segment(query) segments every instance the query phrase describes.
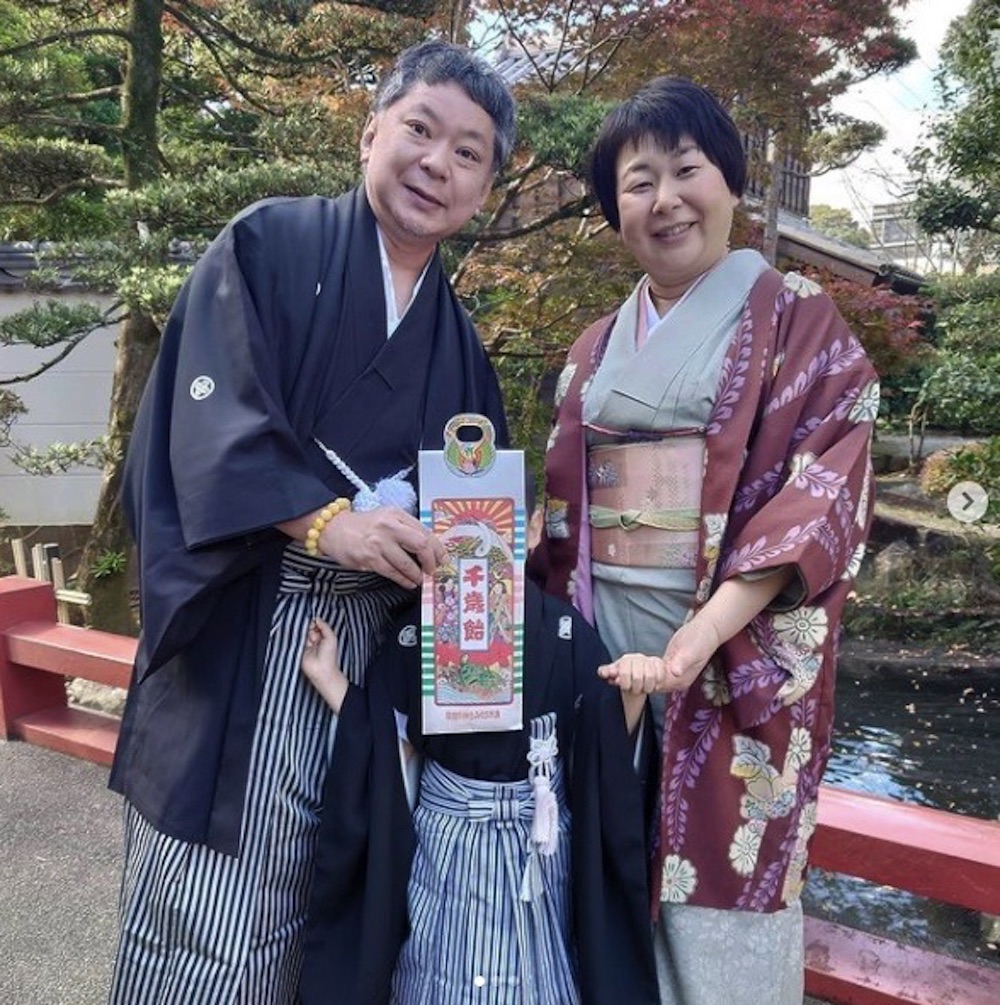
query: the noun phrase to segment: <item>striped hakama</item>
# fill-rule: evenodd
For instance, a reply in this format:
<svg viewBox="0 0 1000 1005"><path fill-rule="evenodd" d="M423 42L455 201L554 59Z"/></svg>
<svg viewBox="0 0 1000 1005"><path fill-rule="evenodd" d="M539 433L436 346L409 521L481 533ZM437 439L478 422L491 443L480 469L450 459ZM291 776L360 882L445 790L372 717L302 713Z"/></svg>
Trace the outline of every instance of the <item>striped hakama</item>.
<svg viewBox="0 0 1000 1005"><path fill-rule="evenodd" d="M559 806L559 834L553 855L540 854L531 842L534 801L532 781L492 782L463 777L430 760L424 766L414 821L417 843L408 892L411 933L403 947L393 979L393 1003L404 1005L571 1005L579 1001L571 952L569 814L564 796L561 770L557 762L549 783ZM553 727L555 715L549 715L548 729Z"/></svg>
<svg viewBox="0 0 1000 1005"><path fill-rule="evenodd" d="M301 655L309 623L316 616L328 621L339 636L341 665L349 679L359 684L393 613L410 594L375 574L344 570L324 559L312 558L295 544L285 550L281 581L263 670L262 693L255 731L243 818L240 856L233 857L159 833L126 802L125 809L125 864L120 906L122 933L109 1002L115 1005L227 1005L282 1005L295 1002L301 959L301 936L306 910L323 784L332 749L337 718L300 672Z"/></svg>

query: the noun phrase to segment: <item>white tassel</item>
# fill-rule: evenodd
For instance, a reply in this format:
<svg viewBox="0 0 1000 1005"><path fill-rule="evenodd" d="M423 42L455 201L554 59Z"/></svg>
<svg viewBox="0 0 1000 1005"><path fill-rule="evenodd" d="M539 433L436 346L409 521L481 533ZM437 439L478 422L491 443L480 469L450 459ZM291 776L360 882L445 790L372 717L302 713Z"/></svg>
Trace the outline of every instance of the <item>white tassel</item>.
<svg viewBox="0 0 1000 1005"><path fill-rule="evenodd" d="M384 506L395 506L414 516L417 510L417 497L414 488L405 478L410 469L406 469L390 477L384 478L377 482L373 489L367 486L357 493L352 503L352 508L356 511L368 511Z"/></svg>
<svg viewBox="0 0 1000 1005"><path fill-rule="evenodd" d="M532 839L541 854L548 856L554 855L558 848L559 826L559 810L558 803L550 785L548 775L540 774L532 779L534 795L534 811L532 825Z"/></svg>

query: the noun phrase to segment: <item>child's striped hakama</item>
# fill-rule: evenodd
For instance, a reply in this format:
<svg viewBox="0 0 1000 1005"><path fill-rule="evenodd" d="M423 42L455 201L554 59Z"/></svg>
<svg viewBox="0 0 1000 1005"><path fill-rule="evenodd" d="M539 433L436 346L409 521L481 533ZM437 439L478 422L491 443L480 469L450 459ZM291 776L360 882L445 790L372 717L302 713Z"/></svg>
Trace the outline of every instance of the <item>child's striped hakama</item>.
<svg viewBox="0 0 1000 1005"><path fill-rule="evenodd" d="M263 672L263 691L257 721L242 825L241 854L236 858L159 833L126 803L126 849L121 904L122 933L110 997L111 1005L236 1005L291 1005L296 999L301 957L301 934L305 916L323 782L331 754L336 719L300 672L300 661L308 624L316 615L331 624L339 637L341 664L351 680L359 684L391 616L407 593L375 574L343 570L292 545L285 551L281 581Z"/></svg>
<svg viewBox="0 0 1000 1005"><path fill-rule="evenodd" d="M553 854L541 854L531 839L535 800L531 781L493 782L465 778L430 760L424 766L414 821L417 843L408 893L411 932L401 951L393 982L393 1002L401 1005L571 1005L579 1001L570 946L570 881L569 814L563 793L562 775L557 765L549 781L559 806L559 835ZM546 716L549 734L553 730L555 715Z"/></svg>

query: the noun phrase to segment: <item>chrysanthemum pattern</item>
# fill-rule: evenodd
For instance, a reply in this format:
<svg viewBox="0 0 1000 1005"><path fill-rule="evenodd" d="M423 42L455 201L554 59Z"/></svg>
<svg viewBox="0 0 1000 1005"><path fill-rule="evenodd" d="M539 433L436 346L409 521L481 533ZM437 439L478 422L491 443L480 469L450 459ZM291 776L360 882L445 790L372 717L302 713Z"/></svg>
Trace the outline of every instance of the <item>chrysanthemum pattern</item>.
<svg viewBox="0 0 1000 1005"><path fill-rule="evenodd" d="M829 627L829 619L826 611L820 607L805 605L790 611L777 613L772 617L775 630L781 639L798 648L809 649L817 649L822 646L826 639Z"/></svg>
<svg viewBox="0 0 1000 1005"><path fill-rule="evenodd" d="M741 876L750 876L754 873L765 829L757 820L739 826L731 842L728 854L729 860L734 870Z"/></svg>
<svg viewBox="0 0 1000 1005"><path fill-rule="evenodd" d="M697 886L697 872L695 866L688 860L676 855L668 855L664 860L662 870L661 901L672 903L685 903L694 892Z"/></svg>
<svg viewBox="0 0 1000 1005"><path fill-rule="evenodd" d="M798 728L793 731L783 767L780 773L772 762L771 750L765 743L739 733L733 738L734 754L730 769L732 775L743 780L745 792L740 802L740 812L744 822L734 831L728 854L731 866L740 876L751 877L756 870L760 849L768 821L789 816L795 807L795 796L800 774L812 756L812 742L808 729ZM804 837L801 822L798 835L804 851L809 835ZM797 868L800 876L805 864Z"/></svg>
<svg viewBox="0 0 1000 1005"><path fill-rule="evenodd" d="M808 278L797 272L790 272L784 275L784 286L801 298L805 298L817 295L822 293L822 287L816 282Z"/></svg>
<svg viewBox="0 0 1000 1005"><path fill-rule="evenodd" d="M878 415L880 403L880 386L878 381L872 381L863 388L851 409L848 418L855 423L873 423Z"/></svg>

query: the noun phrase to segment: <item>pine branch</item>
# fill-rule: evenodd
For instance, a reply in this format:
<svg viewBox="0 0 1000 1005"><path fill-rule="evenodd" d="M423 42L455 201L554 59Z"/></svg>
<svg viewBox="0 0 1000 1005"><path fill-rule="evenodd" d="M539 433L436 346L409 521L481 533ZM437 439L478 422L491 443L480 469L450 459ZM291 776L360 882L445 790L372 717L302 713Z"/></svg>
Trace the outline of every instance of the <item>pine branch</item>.
<svg viewBox="0 0 1000 1005"><path fill-rule="evenodd" d="M0 198L0 206L24 206L43 207L53 204L69 193L75 191L84 191L92 188L117 189L124 188L123 183L119 180L90 176L86 178L76 179L56 187L44 196L35 198L26 197L18 198Z"/></svg>
<svg viewBox="0 0 1000 1005"><path fill-rule="evenodd" d="M0 58L9 57L40 50L51 45L63 44L88 38L99 37L106 37L117 38L127 43L131 41L131 34L123 29L107 28L80 29L52 34L39 39L32 40L18 45L0 49Z"/></svg>
<svg viewBox="0 0 1000 1005"><path fill-rule="evenodd" d="M203 29L178 9L169 4L165 4L164 9L170 13L194 34L210 54L223 78L233 90L237 94L252 107L265 114L279 116L281 109L273 108L255 98L239 81L234 70L228 64L215 40L210 38Z"/></svg>
<svg viewBox="0 0 1000 1005"><path fill-rule="evenodd" d="M198 35L199 39L205 42L204 29L196 28L195 21L199 21L238 48L271 63L282 63L297 67L324 62L340 54L340 47L332 47L324 51L306 56L284 54L265 47L231 29L219 18L197 4L189 3L184 0L177 0L176 4L168 2L164 2L164 10L172 15ZM362 7L375 5L361 3ZM387 9L392 10L394 5L389 4Z"/></svg>

